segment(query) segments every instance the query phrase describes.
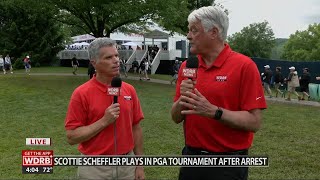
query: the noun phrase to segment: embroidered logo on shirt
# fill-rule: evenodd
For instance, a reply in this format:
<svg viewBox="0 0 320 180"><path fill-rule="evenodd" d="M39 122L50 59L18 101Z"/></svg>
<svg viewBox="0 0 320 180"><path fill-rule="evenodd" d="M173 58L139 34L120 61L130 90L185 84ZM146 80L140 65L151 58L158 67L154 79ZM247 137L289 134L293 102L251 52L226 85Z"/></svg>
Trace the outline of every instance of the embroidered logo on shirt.
<svg viewBox="0 0 320 180"><path fill-rule="evenodd" d="M131 96L124 96L124 99L127 100L131 100L132 99Z"/></svg>
<svg viewBox="0 0 320 180"><path fill-rule="evenodd" d="M223 75L219 76L216 76L216 81L222 82L227 81L227 76L221 76Z"/></svg>
<svg viewBox="0 0 320 180"><path fill-rule="evenodd" d="M255 99L258 100L262 98L262 96L258 97Z"/></svg>

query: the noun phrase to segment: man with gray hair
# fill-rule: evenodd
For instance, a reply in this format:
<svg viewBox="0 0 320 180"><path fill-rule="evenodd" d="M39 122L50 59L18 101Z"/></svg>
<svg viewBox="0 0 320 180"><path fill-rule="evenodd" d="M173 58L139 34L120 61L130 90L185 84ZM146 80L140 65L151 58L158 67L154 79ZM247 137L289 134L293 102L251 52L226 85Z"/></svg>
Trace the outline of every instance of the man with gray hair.
<svg viewBox="0 0 320 180"><path fill-rule="evenodd" d="M143 140L142 129L139 123L144 117L137 94L133 86L123 81L117 103L113 102L113 96L107 96L107 90L115 76L119 76L119 55L114 41L108 38L97 38L88 47L89 56L90 60L97 73L88 81L75 89L71 97L65 121L65 126L68 143L72 145L79 144L78 149L83 155L143 155ZM106 166L78 166L78 174L80 179L144 179L144 171L142 166L124 166L120 167Z"/></svg>
<svg viewBox="0 0 320 180"><path fill-rule="evenodd" d="M247 155L253 140L253 134L261 127L262 109L266 109L266 103L263 90L261 84L260 75L256 65L250 58L234 51L225 43L229 22L227 15L221 8L214 6L208 7L203 7L192 12L188 18L189 26L188 24L189 31L187 36L191 46L191 53L196 54L199 62L196 79L189 79L183 76L183 71L179 72L174 101L171 111L172 120L176 123L184 122L184 128L185 146L182 151L183 155L221 155L225 156L234 155L238 156ZM181 167L179 177L180 180L194 179L207 179L228 180L232 179L243 180L247 179L248 175L248 167ZM186 68L186 61L181 66L182 69Z"/></svg>

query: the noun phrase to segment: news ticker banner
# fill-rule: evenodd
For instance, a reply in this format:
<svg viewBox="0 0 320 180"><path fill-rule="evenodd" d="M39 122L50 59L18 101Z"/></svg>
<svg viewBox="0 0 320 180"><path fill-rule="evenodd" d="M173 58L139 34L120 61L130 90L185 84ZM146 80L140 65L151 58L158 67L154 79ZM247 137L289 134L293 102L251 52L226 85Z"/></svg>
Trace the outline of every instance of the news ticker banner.
<svg viewBox="0 0 320 180"><path fill-rule="evenodd" d="M53 167L56 166L154 166L152 167L166 166L175 167L173 166L186 167L268 167L268 157L264 156L235 156L237 155L220 156L152 156L91 156L53 155L53 150L22 150L22 172L25 174L49 174L53 173Z"/></svg>

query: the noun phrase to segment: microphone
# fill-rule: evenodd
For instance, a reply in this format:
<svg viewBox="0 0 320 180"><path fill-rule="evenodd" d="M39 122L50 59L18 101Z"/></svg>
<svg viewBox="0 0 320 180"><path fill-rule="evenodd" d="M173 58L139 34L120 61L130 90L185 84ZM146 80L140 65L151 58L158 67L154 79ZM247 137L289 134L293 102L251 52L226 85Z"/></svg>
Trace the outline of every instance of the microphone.
<svg viewBox="0 0 320 180"><path fill-rule="evenodd" d="M188 59L186 63L186 68L183 69L183 77L190 78L188 79L193 79L197 77L198 63L199 65L198 58L196 56L192 56L189 58Z"/></svg>
<svg viewBox="0 0 320 180"><path fill-rule="evenodd" d="M111 82L111 87L108 87L107 92L108 95L114 96L114 99L113 104L116 103L118 103L118 97L120 94L120 90L122 83L122 81L120 77L114 77Z"/></svg>

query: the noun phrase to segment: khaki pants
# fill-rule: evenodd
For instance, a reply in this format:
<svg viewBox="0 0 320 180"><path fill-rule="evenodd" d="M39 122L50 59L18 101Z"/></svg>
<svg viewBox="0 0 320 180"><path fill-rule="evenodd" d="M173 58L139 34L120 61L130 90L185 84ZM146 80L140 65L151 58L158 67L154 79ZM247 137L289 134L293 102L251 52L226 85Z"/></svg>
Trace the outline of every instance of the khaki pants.
<svg viewBox="0 0 320 180"><path fill-rule="evenodd" d="M79 166L78 169L78 179L84 180L85 179L89 179L102 180L100 179L107 180L134 180L135 178L135 171L136 167L134 166L85 166ZM134 155L133 151L132 151L127 155Z"/></svg>

